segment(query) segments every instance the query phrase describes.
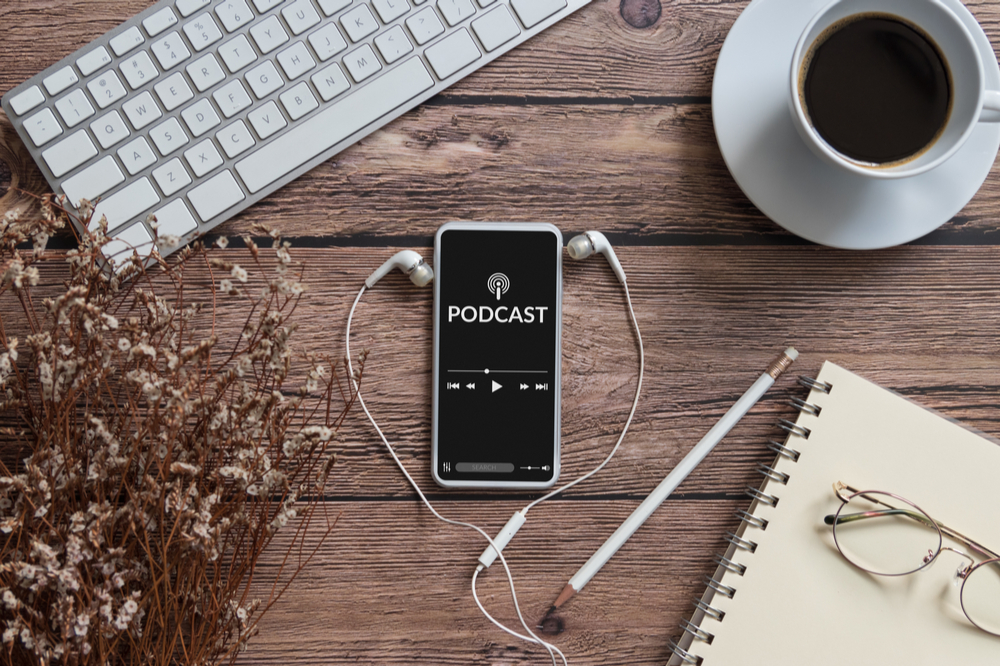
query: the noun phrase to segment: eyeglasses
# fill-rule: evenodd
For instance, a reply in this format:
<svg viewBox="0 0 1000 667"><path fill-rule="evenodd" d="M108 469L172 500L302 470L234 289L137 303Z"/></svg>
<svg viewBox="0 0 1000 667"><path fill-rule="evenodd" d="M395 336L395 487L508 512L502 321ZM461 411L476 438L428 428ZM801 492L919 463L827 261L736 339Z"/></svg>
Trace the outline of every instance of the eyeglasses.
<svg viewBox="0 0 1000 667"><path fill-rule="evenodd" d="M944 551L953 552L970 561L958 569L956 576L962 580L960 598L963 611L972 625L992 635L1000 636L1000 555L935 520L913 503L895 494L875 490L859 491L838 481L833 487L842 504L836 514L825 516L825 523L832 526L834 541L842 556L853 565L872 574L884 576L900 576L910 574L926 568ZM959 549L944 545L944 536L956 541L976 553L975 557Z"/></svg>

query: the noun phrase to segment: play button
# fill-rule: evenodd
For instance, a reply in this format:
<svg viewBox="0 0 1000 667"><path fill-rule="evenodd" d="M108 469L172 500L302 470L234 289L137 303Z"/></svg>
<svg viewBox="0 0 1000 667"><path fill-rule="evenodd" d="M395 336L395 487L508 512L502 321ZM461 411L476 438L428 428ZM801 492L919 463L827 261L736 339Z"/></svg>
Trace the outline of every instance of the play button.
<svg viewBox="0 0 1000 667"><path fill-rule="evenodd" d="M495 381L493 381L492 384L492 392L495 392L494 393L498 390L502 388L502 385Z"/></svg>

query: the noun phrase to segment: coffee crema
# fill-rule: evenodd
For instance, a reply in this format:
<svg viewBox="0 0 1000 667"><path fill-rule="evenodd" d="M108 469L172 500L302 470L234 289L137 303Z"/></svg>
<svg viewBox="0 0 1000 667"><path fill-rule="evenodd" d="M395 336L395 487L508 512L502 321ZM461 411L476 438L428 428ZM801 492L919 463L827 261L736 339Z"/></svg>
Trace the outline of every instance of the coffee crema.
<svg viewBox="0 0 1000 667"><path fill-rule="evenodd" d="M799 88L801 101L812 126L833 149L851 159L874 166L893 166L916 158L930 147L943 131L951 111L952 85L947 63L932 40L917 28L897 17L885 14L868 13L848 17L828 28L812 45L800 69Z"/></svg>

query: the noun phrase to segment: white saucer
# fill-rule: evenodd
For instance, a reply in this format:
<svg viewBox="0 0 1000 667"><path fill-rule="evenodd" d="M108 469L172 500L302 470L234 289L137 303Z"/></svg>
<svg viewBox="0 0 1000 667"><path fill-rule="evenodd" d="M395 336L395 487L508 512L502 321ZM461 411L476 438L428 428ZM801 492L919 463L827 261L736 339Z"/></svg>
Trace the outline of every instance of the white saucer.
<svg viewBox="0 0 1000 667"><path fill-rule="evenodd" d="M795 132L788 105L788 74L795 45L806 24L830 0L753 0L736 22L725 40L715 71L712 95L712 107L716 137L728 168L745 194L763 213L785 229L811 241L838 248L857 249L881 248L909 242L926 234L948 221L975 195L989 173L1000 146L1000 124L980 123L960 150L950 160L930 172L902 180L869 180L828 164L815 155ZM958 0L942 0L967 24L983 55L987 88L1000 89L1000 70L992 46L976 20Z"/></svg>

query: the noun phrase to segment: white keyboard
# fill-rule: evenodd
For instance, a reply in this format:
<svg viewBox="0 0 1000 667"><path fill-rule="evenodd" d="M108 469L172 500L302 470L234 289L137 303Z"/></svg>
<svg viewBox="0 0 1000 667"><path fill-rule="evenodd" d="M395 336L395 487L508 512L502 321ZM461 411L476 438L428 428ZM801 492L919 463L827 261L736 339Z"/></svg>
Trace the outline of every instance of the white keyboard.
<svg viewBox="0 0 1000 667"><path fill-rule="evenodd" d="M159 236L178 236L181 245L160 249L164 255L219 224L470 73L590 2L581 0L162 0L4 95L3 108L55 193L64 193L73 207L82 199L99 200L90 225L106 217L112 242L104 249L108 258L120 264L135 251L144 259L151 253L153 234L144 219L155 214Z"/></svg>

